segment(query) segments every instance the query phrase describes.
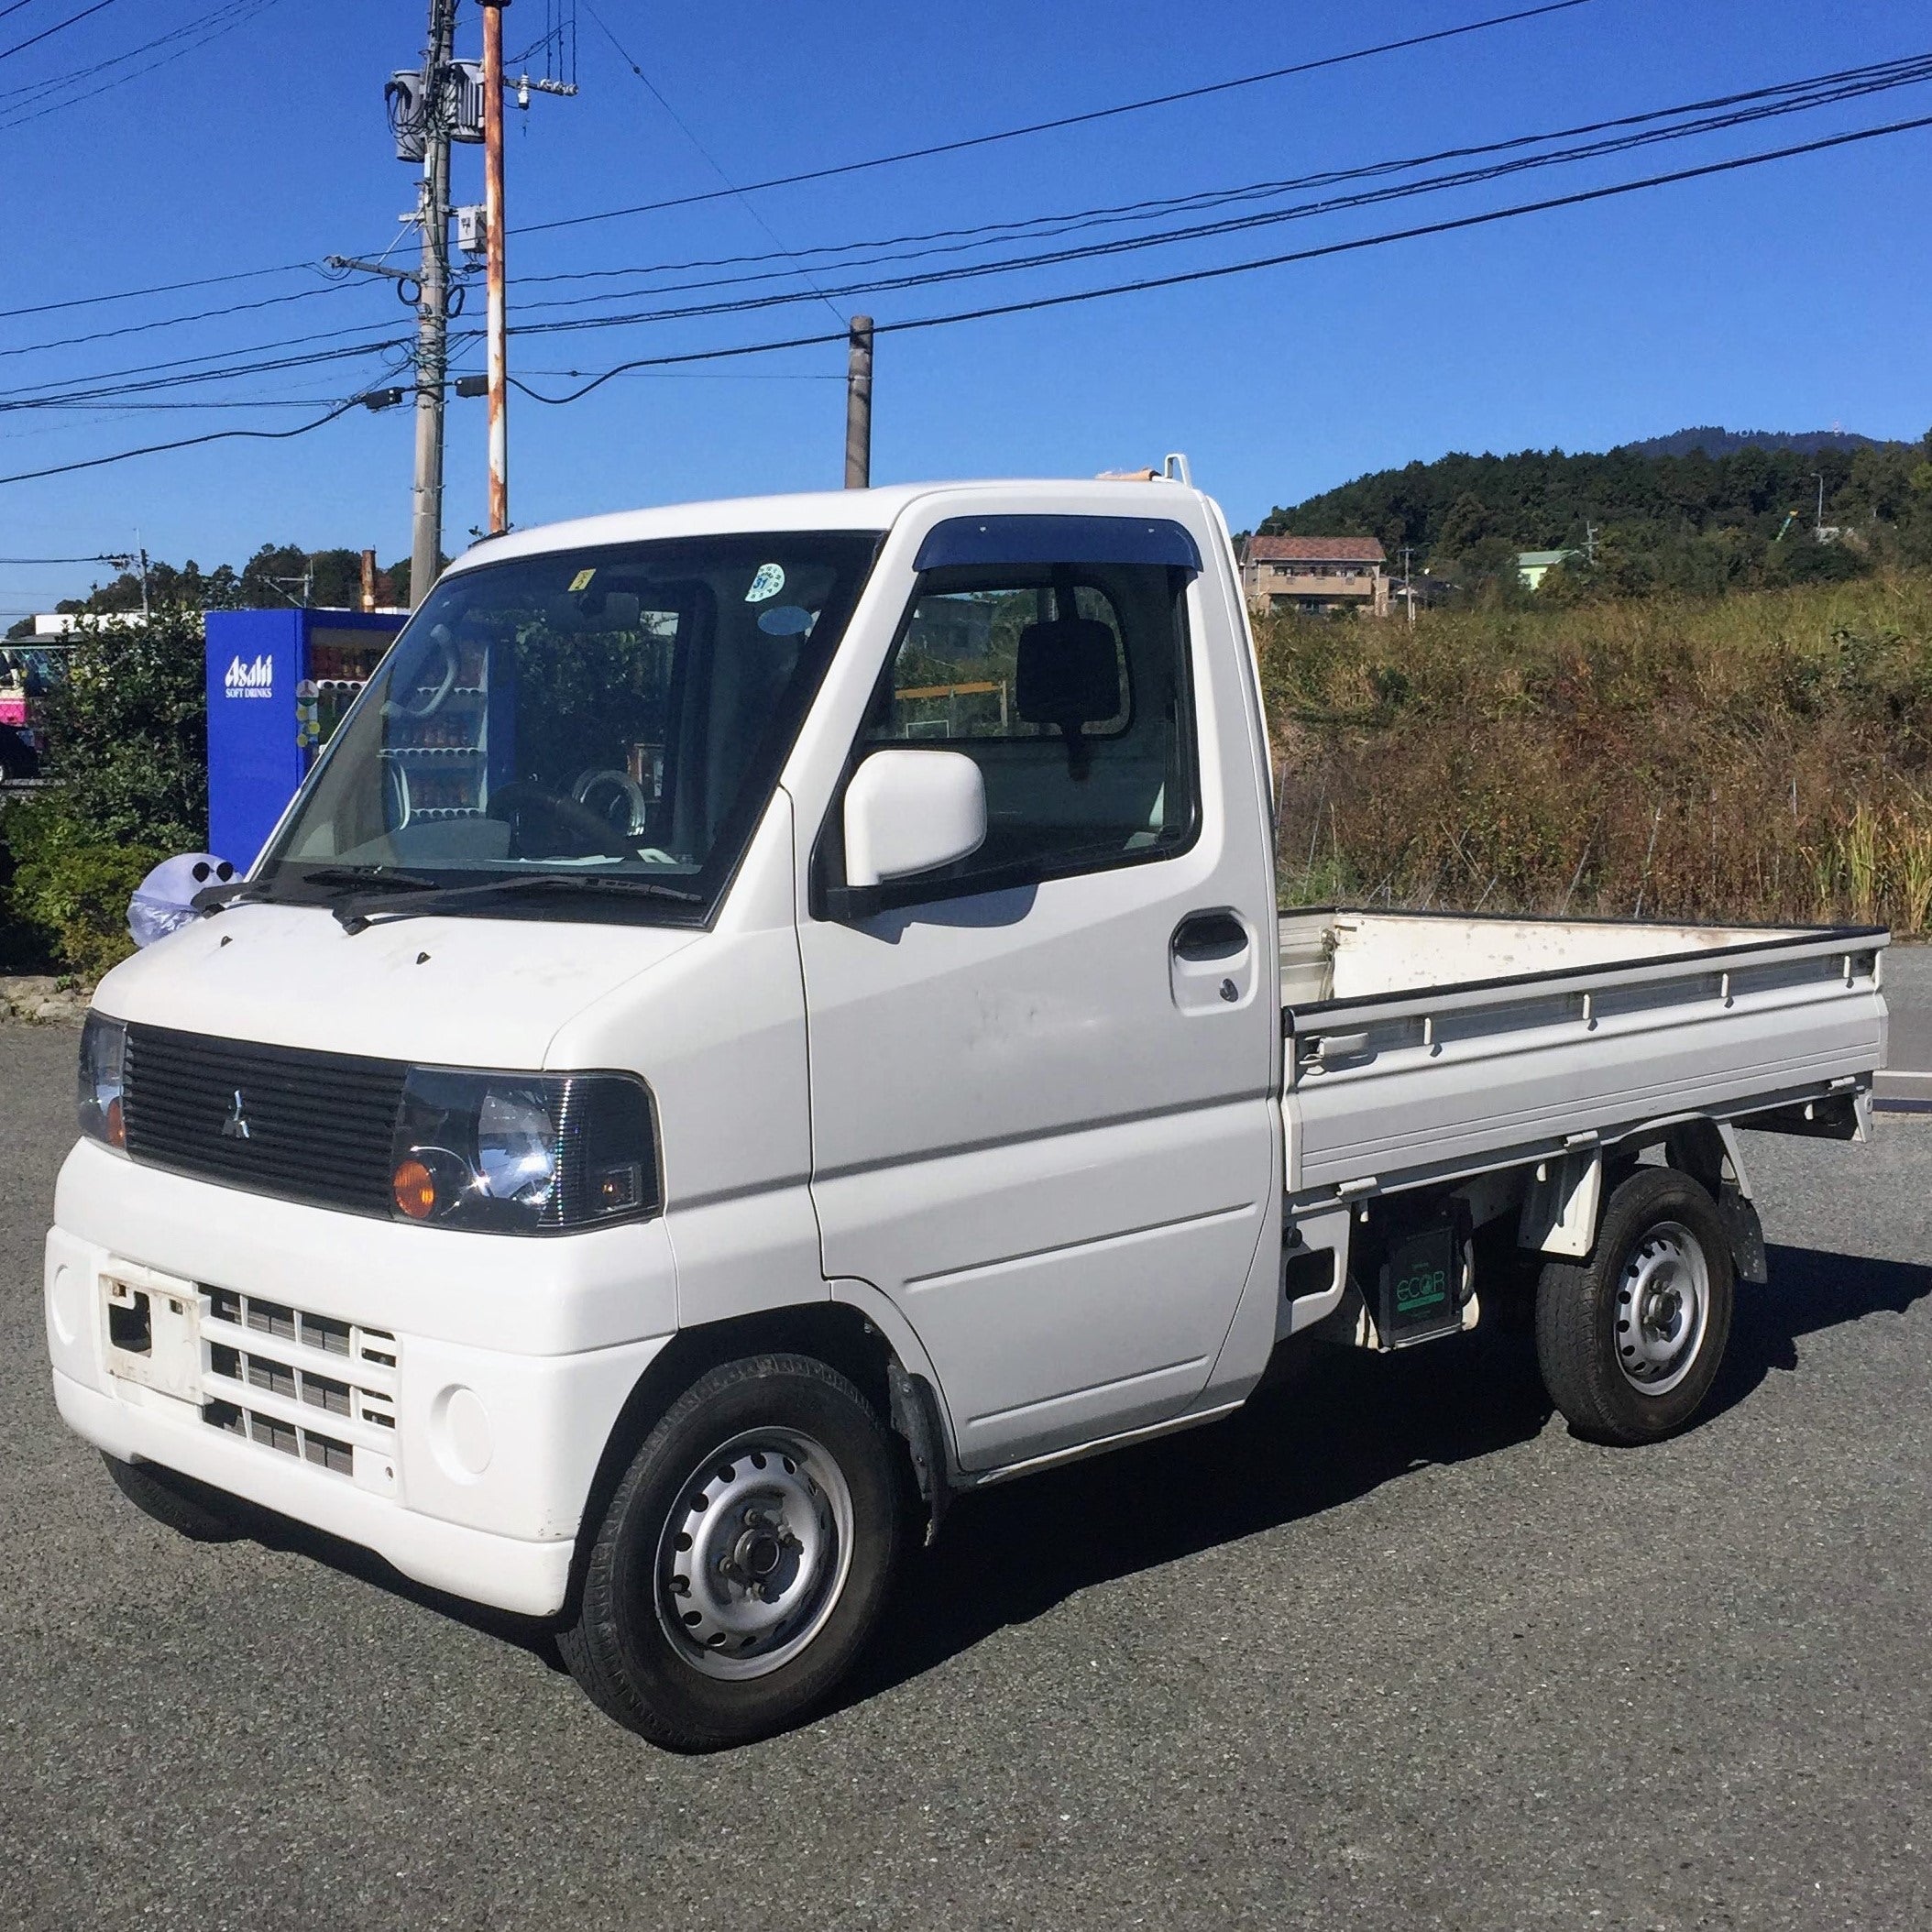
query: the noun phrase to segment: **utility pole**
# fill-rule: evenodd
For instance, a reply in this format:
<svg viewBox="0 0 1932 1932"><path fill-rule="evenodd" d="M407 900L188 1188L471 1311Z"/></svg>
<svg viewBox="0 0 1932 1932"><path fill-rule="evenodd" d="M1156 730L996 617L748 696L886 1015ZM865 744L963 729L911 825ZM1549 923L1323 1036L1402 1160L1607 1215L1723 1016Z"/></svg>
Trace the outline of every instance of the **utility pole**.
<svg viewBox="0 0 1932 1932"><path fill-rule="evenodd" d="M486 247L487 254L487 355L488 428L488 530L494 535L510 528L507 470L507 345L503 124L502 0L482 0L483 27Z"/></svg>
<svg viewBox="0 0 1932 1932"><path fill-rule="evenodd" d="M1814 472L1813 475L1817 484L1817 509L1815 522L1815 541L1822 543L1824 507L1825 481L1822 472Z"/></svg>
<svg viewBox="0 0 1932 1932"><path fill-rule="evenodd" d="M845 488L869 488L871 462L873 321L869 315L853 316L850 324L845 459Z"/></svg>
<svg viewBox="0 0 1932 1932"><path fill-rule="evenodd" d="M423 159L418 203L421 235L421 272L415 379L416 430L412 501L412 607L422 604L440 570L444 462L444 429L448 277L450 70L456 0L429 0L428 32L423 68Z"/></svg>

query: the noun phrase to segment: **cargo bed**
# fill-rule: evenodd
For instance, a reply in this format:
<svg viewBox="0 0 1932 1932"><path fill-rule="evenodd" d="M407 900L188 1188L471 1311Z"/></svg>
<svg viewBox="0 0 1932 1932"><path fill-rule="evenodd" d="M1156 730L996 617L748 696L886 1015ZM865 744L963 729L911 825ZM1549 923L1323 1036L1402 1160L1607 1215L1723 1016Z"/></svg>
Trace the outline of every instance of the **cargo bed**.
<svg viewBox="0 0 1932 1932"><path fill-rule="evenodd" d="M1758 928L1321 909L1284 913L1279 919L1288 1191L1295 1202L1376 1192L1613 1140L1637 1128L1694 1114L1727 1122L1785 1110L1780 1125L1861 1133L1872 1077L1883 1062L1887 1025L1880 961L1889 936L1881 928Z"/></svg>

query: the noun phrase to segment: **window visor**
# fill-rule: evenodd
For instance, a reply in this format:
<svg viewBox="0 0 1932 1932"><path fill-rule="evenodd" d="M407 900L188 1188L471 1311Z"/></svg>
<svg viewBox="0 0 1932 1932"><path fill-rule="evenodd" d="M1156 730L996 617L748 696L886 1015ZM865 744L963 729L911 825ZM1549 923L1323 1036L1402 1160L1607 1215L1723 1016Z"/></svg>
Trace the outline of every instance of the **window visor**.
<svg viewBox="0 0 1932 1932"><path fill-rule="evenodd" d="M935 525L925 538L914 562L919 571L966 565L1036 564L1072 565L1152 564L1201 572L1202 560L1193 536L1180 524L1170 520L1077 515L998 515L949 519Z"/></svg>

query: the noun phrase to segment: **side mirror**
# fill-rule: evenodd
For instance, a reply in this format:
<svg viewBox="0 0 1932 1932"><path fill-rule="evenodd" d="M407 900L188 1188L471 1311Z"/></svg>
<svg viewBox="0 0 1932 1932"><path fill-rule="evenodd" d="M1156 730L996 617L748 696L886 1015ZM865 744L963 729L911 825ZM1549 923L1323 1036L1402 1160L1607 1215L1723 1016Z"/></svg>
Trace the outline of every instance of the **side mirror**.
<svg viewBox="0 0 1932 1932"><path fill-rule="evenodd" d="M196 918L195 895L211 885L229 884L236 875L235 868L227 862L206 852L182 855L166 861L150 871L137 888L129 903L126 923L137 947L145 948Z"/></svg>
<svg viewBox="0 0 1932 1932"><path fill-rule="evenodd" d="M983 843L987 827L984 785L978 764L963 754L948 751L887 749L874 752L862 762L847 788L843 818L846 880L851 888L861 889L936 870L971 855Z"/></svg>

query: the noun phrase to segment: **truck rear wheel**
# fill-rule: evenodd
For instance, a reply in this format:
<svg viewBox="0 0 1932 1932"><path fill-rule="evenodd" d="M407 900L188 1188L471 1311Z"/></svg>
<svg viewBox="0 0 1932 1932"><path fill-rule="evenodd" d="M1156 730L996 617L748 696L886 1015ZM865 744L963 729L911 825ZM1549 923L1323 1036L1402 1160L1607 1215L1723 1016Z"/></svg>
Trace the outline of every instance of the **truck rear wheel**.
<svg viewBox="0 0 1932 1932"><path fill-rule="evenodd" d="M103 1461L118 1489L145 1514L160 1524L192 1541L213 1542L234 1541L243 1533L232 1512L224 1508L216 1493L154 1464L126 1462L104 1453Z"/></svg>
<svg viewBox="0 0 1932 1932"><path fill-rule="evenodd" d="M903 1471L880 1417L849 1379L810 1356L774 1355L726 1363L704 1375L674 1403L637 1452L613 1494L589 1553L576 1621L560 1635L560 1650L580 1686L605 1713L664 1747L699 1751L751 1740L791 1725L829 1694L854 1661L877 1622L899 1549Z"/></svg>
<svg viewBox="0 0 1932 1932"><path fill-rule="evenodd" d="M1728 1236L1710 1194L1689 1176L1668 1169L1642 1168L1631 1175L1608 1197L1593 1254L1581 1263L1550 1261L1542 1271L1536 1296L1536 1346L1542 1380L1554 1405L1582 1435L1619 1445L1651 1442L1684 1427L1702 1405L1721 1364L1732 1315L1734 1273Z"/></svg>

